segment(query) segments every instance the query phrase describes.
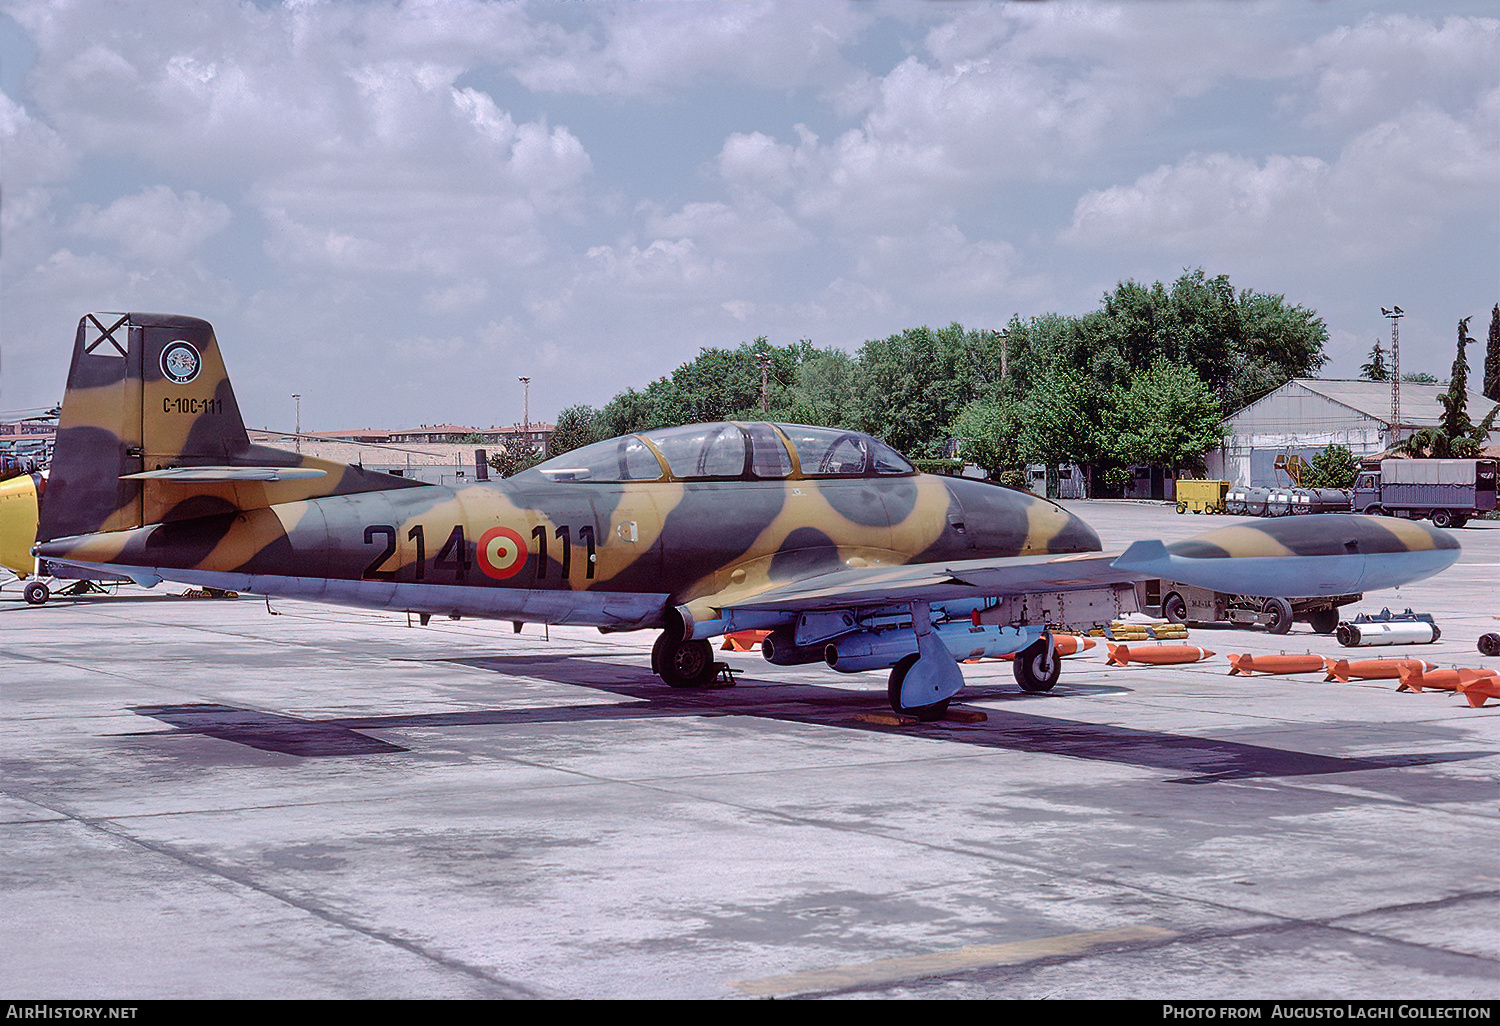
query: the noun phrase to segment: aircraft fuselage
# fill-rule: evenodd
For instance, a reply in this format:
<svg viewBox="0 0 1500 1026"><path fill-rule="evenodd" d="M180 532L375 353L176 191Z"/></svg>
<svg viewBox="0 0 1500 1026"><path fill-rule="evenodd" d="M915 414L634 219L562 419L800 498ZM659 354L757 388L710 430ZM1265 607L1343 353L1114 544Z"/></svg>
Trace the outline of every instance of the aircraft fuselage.
<svg viewBox="0 0 1500 1026"><path fill-rule="evenodd" d="M380 491L304 500L94 535L66 548L69 560L153 569L161 578L270 594L341 599L376 607L625 628L660 626L666 609L707 595L750 595L767 586L842 568L1099 550L1094 530L1053 503L983 482L923 475L878 478L594 483L539 479Z"/></svg>

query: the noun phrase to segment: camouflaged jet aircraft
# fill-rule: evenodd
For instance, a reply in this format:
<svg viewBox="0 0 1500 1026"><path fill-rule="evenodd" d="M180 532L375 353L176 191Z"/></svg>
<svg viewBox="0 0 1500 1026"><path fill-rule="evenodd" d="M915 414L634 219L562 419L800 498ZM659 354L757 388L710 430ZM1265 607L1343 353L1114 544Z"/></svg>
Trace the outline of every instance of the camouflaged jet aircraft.
<svg viewBox="0 0 1500 1026"><path fill-rule="evenodd" d="M1346 515L1302 517L1221 529L1183 543L1138 542L1123 553L1103 553L1096 532L1056 503L986 482L919 474L905 458L875 438L846 430L767 423L713 423L637 433L571 451L504 481L439 487L249 443L211 325L192 317L134 314L89 314L79 325L35 552L53 563L123 574L147 586L162 579L241 592L395 610L659 632L652 667L669 686L702 686L713 676L712 636L743 630L769 630L762 652L774 664L824 662L837 671L889 670L888 699L895 710L933 719L963 686L958 660L1015 653L1015 677L1026 691L1048 691L1059 677L1051 630L1100 624L1135 609L1135 581L1156 576L1242 594L1346 595L1427 577L1453 563L1460 551L1450 535L1414 522Z"/></svg>

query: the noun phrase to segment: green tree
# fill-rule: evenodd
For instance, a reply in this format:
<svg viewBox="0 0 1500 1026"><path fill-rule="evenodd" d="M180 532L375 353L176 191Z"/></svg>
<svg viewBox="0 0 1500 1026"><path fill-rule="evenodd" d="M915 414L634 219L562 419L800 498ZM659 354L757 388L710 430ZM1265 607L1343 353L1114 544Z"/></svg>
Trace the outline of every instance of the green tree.
<svg viewBox="0 0 1500 1026"><path fill-rule="evenodd" d="M1376 340L1370 353L1368 362L1362 365L1360 371L1360 378L1364 380L1382 382L1388 381L1390 374L1389 369L1385 361L1385 351L1378 340Z"/></svg>
<svg viewBox="0 0 1500 1026"><path fill-rule="evenodd" d="M768 418L777 421L835 427L844 427L852 425L855 358L843 350L829 348L806 355L797 367L793 385L769 411Z"/></svg>
<svg viewBox="0 0 1500 1026"><path fill-rule="evenodd" d="M1475 341L1468 331L1469 317L1458 321L1456 353L1447 389L1437 397L1443 411L1439 427L1420 429L1397 448L1410 456L1432 458L1474 458L1487 442L1489 433L1500 413L1500 403L1496 404L1478 425L1470 420L1467 409L1467 345Z"/></svg>
<svg viewBox="0 0 1500 1026"><path fill-rule="evenodd" d="M489 455L488 463L500 478L508 478L541 462L543 458L541 450L534 446L522 442L518 442L512 446L503 448Z"/></svg>
<svg viewBox="0 0 1500 1026"><path fill-rule="evenodd" d="M552 433L547 442L546 453L548 459L603 439L599 432L600 411L586 404L579 404L565 409L559 413Z"/></svg>
<svg viewBox="0 0 1500 1026"><path fill-rule="evenodd" d="M1103 298L1100 310L1081 318L1069 356L1071 364L1088 372L1102 390L1127 385L1134 372L1159 358L1190 367L1211 388L1227 411L1237 409L1289 379L1309 375L1326 362L1327 328L1313 310L1287 303L1285 297L1244 289L1237 293L1226 275L1209 278L1201 269L1187 270L1168 288L1158 281L1149 288L1132 280L1123 282Z"/></svg>
<svg viewBox="0 0 1500 1026"><path fill-rule="evenodd" d="M1100 426L1098 396L1091 383L1068 367L1055 362L1031 385L1018 407L1019 428L1016 449L1022 463L1042 463L1046 468L1047 496L1055 499L1059 494L1058 465L1065 462L1096 465L1107 452Z"/></svg>
<svg viewBox="0 0 1500 1026"><path fill-rule="evenodd" d="M1474 427L1467 414L1467 363L1466 346L1475 340L1468 333L1469 318L1465 317L1458 322L1456 355L1452 368L1447 390L1439 395L1438 399L1443 408L1441 423L1443 432L1452 440L1471 436Z"/></svg>
<svg viewBox="0 0 1500 1026"><path fill-rule="evenodd" d="M960 444L960 455L966 460L985 470L990 477L998 477L1002 470L1020 463L1017 448L1021 426L1017 406L1013 400L980 399L972 401L963 409L950 427L949 432Z"/></svg>
<svg viewBox="0 0 1500 1026"><path fill-rule="evenodd" d="M687 423L685 407L675 385L664 376L652 382L643 390L628 388L614 397L600 412L597 429L602 437L607 438L647 430Z"/></svg>
<svg viewBox="0 0 1500 1026"><path fill-rule="evenodd" d="M1492 401L1500 402L1500 302L1493 309L1488 335L1484 375L1483 395Z"/></svg>
<svg viewBox="0 0 1500 1026"><path fill-rule="evenodd" d="M1117 388L1110 398L1106 419L1108 426L1105 448L1114 463L1121 465L1150 464L1170 467L1201 466L1205 453L1222 443L1222 408L1212 389L1191 368L1159 358L1148 367L1134 375L1126 388Z"/></svg>
<svg viewBox="0 0 1500 1026"><path fill-rule="evenodd" d="M1307 487L1347 489L1352 487L1359 473L1359 462L1347 447L1331 443L1314 456L1310 464L1310 474L1303 479L1302 484Z"/></svg>
<svg viewBox="0 0 1500 1026"><path fill-rule="evenodd" d="M948 427L969 402L991 392L990 370L985 359L988 344L978 331L968 330L956 323L937 331L925 327L906 330L899 335L865 342L858 355L854 380L853 420L858 428L875 435L911 457L942 457L948 445Z"/></svg>

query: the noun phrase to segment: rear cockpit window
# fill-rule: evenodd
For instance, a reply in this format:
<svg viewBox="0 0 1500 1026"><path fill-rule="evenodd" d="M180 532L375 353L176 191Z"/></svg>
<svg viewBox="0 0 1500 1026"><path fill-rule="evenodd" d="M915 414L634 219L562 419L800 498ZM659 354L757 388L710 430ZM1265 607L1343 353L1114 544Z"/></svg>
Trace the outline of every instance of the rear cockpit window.
<svg viewBox="0 0 1500 1026"><path fill-rule="evenodd" d="M726 423L692 425L650 432L645 436L661 453L667 462L672 476L679 479L700 478L742 478L747 468L747 446L744 432L736 424Z"/></svg>
<svg viewBox="0 0 1500 1026"><path fill-rule="evenodd" d="M761 479L778 479L790 477L792 471L792 462L788 451L780 436L769 424L752 423L744 426L751 440L752 452L751 475Z"/></svg>

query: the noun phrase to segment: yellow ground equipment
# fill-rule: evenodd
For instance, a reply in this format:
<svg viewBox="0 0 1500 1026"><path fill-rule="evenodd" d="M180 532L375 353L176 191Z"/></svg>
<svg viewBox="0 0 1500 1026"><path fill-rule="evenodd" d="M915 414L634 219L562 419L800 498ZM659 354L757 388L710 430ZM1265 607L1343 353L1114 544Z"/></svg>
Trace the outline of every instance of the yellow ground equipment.
<svg viewBox="0 0 1500 1026"><path fill-rule="evenodd" d="M39 515L39 497L44 487L45 478L40 473L24 473L0 483L0 565L12 571L20 578L32 577L36 571L36 561L29 551L35 542ZM27 601L36 604L46 601L47 589L43 582L30 581L24 591Z"/></svg>
<svg viewBox="0 0 1500 1026"><path fill-rule="evenodd" d="M1185 480L1179 479L1176 484L1177 511L1180 515L1190 510L1195 513L1221 514L1225 512L1225 502L1230 482L1219 480Z"/></svg>
<svg viewBox="0 0 1500 1026"><path fill-rule="evenodd" d="M38 497L42 486L40 474L22 474L0 483L0 565L12 570L19 576L27 576L33 573L36 561L29 551L35 542L39 513Z"/></svg>

